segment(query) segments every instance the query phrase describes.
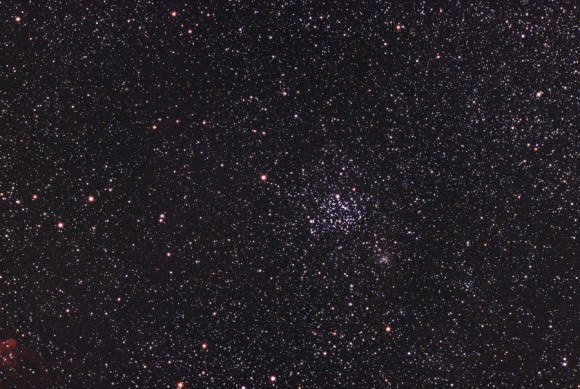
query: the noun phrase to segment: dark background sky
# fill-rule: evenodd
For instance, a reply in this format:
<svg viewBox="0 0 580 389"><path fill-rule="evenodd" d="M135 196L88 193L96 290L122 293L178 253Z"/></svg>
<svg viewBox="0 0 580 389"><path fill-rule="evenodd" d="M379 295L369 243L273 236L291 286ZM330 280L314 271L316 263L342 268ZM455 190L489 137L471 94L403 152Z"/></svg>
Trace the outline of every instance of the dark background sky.
<svg viewBox="0 0 580 389"><path fill-rule="evenodd" d="M0 362L0 387L85 387L322 387L449 388L492 387L569 388L577 384L577 301L579 244L578 9L573 1L478 2L294 1L269 2L47 1L0 2L0 332L5 346L23 349L16 360Z"/></svg>

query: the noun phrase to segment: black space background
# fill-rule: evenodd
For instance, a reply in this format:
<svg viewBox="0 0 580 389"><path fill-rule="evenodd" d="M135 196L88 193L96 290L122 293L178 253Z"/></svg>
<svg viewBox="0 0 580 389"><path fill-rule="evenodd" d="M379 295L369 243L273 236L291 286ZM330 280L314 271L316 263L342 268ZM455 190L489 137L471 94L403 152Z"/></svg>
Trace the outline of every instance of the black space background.
<svg viewBox="0 0 580 389"><path fill-rule="evenodd" d="M176 2L146 1L1 1L0 6L0 335L30 348L50 373L40 377L23 361L0 364L0 387L175 387L181 382L189 388L237 387L534 388L570 388L577 384L578 241L580 133L578 129L578 8L573 1L478 2L284 1Z"/></svg>

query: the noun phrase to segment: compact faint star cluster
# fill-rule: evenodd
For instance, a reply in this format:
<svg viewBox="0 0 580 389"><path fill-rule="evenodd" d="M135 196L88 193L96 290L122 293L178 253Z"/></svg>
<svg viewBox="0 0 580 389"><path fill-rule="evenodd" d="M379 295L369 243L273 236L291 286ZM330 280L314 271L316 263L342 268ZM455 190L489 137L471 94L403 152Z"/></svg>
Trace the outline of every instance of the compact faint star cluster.
<svg viewBox="0 0 580 389"><path fill-rule="evenodd" d="M578 4L570 1L358 1L87 1L1 1L0 129L0 388L572 388L578 384L577 310L580 200L580 151L578 59Z"/></svg>

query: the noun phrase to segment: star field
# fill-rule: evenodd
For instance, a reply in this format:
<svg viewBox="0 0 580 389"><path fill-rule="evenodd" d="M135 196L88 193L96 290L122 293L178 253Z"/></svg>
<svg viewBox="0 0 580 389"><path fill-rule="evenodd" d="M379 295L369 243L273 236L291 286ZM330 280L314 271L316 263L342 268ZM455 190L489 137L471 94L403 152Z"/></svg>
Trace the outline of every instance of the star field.
<svg viewBox="0 0 580 389"><path fill-rule="evenodd" d="M578 280L580 197L580 131L578 127L578 5L571 1L461 2L317 1L27 1L0 1L0 119L0 388L483 388L571 388L578 384Z"/></svg>

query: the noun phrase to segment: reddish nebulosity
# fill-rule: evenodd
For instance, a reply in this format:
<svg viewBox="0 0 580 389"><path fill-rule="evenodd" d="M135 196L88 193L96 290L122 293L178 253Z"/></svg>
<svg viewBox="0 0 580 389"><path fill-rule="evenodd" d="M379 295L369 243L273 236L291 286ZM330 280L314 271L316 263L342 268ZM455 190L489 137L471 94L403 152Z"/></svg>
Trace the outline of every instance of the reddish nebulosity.
<svg viewBox="0 0 580 389"><path fill-rule="evenodd" d="M0 389L19 388L48 388L59 383L50 375L47 367L35 352L14 338L0 340Z"/></svg>

